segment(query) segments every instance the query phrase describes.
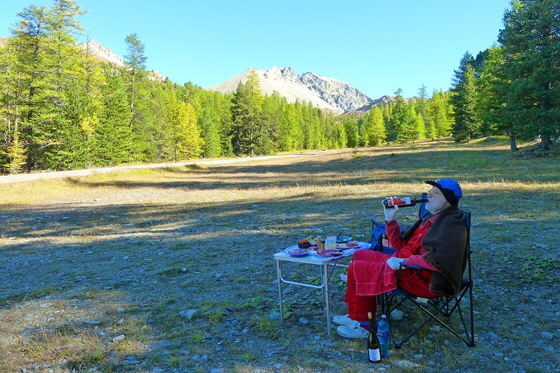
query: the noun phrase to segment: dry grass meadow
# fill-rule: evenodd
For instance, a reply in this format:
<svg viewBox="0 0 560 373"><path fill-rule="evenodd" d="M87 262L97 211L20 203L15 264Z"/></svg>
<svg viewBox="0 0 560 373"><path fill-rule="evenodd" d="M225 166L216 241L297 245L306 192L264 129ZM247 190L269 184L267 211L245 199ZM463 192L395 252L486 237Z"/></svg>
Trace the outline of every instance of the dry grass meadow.
<svg viewBox="0 0 560 373"><path fill-rule="evenodd" d="M512 157L505 139L481 141L464 144L442 141L416 143L411 145L339 150L220 165L138 170L79 177L0 184L1 201L0 366L1 373L26 372L376 372L560 372L560 304L558 300L560 260L560 164L558 156ZM461 205L473 214L472 240L475 283L476 347L469 348L442 329L431 327L375 367L367 361L364 342L326 335L321 296L314 290L290 286L285 293L286 320L281 324L272 315L279 310L273 254L307 236L344 233L360 240L368 240L371 218L382 219L381 200L387 196L416 196L430 188L423 180L453 177L461 182L465 195ZM333 277L331 305L335 313L344 312L344 284ZM317 274L297 265L290 276L317 282ZM415 211L402 209L400 223L414 220ZM416 316L404 310L408 321Z"/></svg>

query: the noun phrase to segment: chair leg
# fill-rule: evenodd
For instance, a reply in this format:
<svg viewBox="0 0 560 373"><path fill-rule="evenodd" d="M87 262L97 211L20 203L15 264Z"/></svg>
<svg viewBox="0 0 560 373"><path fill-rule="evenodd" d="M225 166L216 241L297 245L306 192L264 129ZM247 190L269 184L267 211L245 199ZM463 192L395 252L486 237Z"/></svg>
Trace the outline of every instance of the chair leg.
<svg viewBox="0 0 560 373"><path fill-rule="evenodd" d="M474 339L474 318L472 295L469 300L470 302L470 325L467 324L460 305L461 297L455 299L456 303L451 309L451 313L457 311L460 320L463 327L464 336L460 335L457 331L450 327L447 323L440 319L437 315L440 314L444 316L451 316L445 314L446 310L449 310L449 300L444 300L439 305L434 312L432 312L421 304L417 302L411 297L405 297L397 304L399 305L407 299L429 316L424 321L404 338L398 342L394 341L393 345L397 348L401 348L404 343L405 343L421 329L433 319L459 339L463 341L467 346L471 347L475 346ZM393 311L397 306L395 308L391 308ZM470 331L468 330L470 326Z"/></svg>

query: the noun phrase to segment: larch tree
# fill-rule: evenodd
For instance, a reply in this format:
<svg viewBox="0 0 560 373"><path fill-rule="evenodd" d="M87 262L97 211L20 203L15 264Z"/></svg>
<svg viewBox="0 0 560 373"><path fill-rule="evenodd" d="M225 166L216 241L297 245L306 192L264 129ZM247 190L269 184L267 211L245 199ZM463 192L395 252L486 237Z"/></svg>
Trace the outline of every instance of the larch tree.
<svg viewBox="0 0 560 373"><path fill-rule="evenodd" d="M125 60L129 78L127 85L128 87L130 106L134 116L134 103L136 99L137 88L140 80L144 78L147 58L145 55L145 46L141 41L136 33L126 36L125 40L127 51L127 55L125 55Z"/></svg>
<svg viewBox="0 0 560 373"><path fill-rule="evenodd" d="M383 113L382 109L377 106L370 110L368 118L366 127L367 145L375 146L385 144L386 136L386 131Z"/></svg>

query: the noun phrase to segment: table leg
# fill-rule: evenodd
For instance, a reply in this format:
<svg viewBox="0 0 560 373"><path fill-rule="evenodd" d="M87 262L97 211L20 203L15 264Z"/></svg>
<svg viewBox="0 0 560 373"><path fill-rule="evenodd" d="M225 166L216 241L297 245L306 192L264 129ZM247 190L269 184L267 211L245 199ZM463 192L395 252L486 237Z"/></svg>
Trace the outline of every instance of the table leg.
<svg viewBox="0 0 560 373"><path fill-rule="evenodd" d="M277 276L278 286L279 300L279 304L280 318L282 324L284 319L283 309L282 288L281 264L279 260L277 260Z"/></svg>
<svg viewBox="0 0 560 373"><path fill-rule="evenodd" d="M327 335L330 336L331 323L330 312L330 305L329 286L328 265L329 264L325 264L323 269L323 273L324 277L323 276L324 291L326 307L327 327Z"/></svg>

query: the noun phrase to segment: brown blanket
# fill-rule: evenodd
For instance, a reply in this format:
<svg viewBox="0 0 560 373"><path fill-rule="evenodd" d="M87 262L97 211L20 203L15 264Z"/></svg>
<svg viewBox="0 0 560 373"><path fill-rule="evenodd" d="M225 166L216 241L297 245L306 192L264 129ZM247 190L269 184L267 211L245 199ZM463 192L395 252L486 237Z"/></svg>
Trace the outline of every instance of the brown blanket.
<svg viewBox="0 0 560 373"><path fill-rule="evenodd" d="M466 264L467 250L467 233L466 220L467 216L465 212L459 209L457 205L452 205L439 213L433 224L422 241L422 246L428 251L422 256L439 271L433 274L430 285L430 292L442 295L448 297L452 297L458 294L461 288L462 276ZM421 221L420 220L402 232L404 238L412 234Z"/></svg>

